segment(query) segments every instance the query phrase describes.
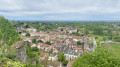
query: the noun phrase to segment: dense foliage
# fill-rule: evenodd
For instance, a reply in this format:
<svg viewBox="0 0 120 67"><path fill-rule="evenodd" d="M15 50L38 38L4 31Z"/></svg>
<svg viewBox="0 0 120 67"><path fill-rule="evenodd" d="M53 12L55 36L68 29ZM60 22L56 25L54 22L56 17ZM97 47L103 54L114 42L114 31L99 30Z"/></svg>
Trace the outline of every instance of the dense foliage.
<svg viewBox="0 0 120 67"><path fill-rule="evenodd" d="M32 40L32 43L36 43L36 39L34 37Z"/></svg>
<svg viewBox="0 0 120 67"><path fill-rule="evenodd" d="M1 16L0 17L0 43L4 43L9 45L13 45L16 41L20 40L20 38L17 32L15 31L14 27L10 24L8 20Z"/></svg>
<svg viewBox="0 0 120 67"><path fill-rule="evenodd" d="M51 42L50 41L46 41L45 44L51 45Z"/></svg>
<svg viewBox="0 0 120 67"><path fill-rule="evenodd" d="M28 33L26 33L26 37L30 37L30 34Z"/></svg>
<svg viewBox="0 0 120 67"><path fill-rule="evenodd" d="M14 57L14 51L12 51L12 52L7 54L7 52L9 49L9 47L19 40L20 40L20 39L19 35L11 24L12 23L8 23L10 22L2 16L0 16L0 66L5 67L25 67L25 65L20 63L21 62L17 62L13 61Z"/></svg>
<svg viewBox="0 0 120 67"><path fill-rule="evenodd" d="M84 44L80 41L77 41L77 45L82 45Z"/></svg>
<svg viewBox="0 0 120 67"><path fill-rule="evenodd" d="M63 52L59 54L58 57L58 61L63 62L65 59L64 53Z"/></svg>
<svg viewBox="0 0 120 67"><path fill-rule="evenodd" d="M30 47L28 45L26 48L26 52L29 58L35 58L36 56L37 55L33 53L34 51L35 50Z"/></svg>
<svg viewBox="0 0 120 67"><path fill-rule="evenodd" d="M65 67L68 63L68 61L66 60L65 61L64 59L63 64Z"/></svg>
<svg viewBox="0 0 120 67"><path fill-rule="evenodd" d="M120 58L118 56L114 55L113 54L112 52L101 47L97 49L96 50L94 53L85 53L84 55L80 56L79 57L76 61L75 59L73 63L72 62L72 67L120 67Z"/></svg>
<svg viewBox="0 0 120 67"><path fill-rule="evenodd" d="M58 61L63 62L63 65L66 66L68 62L65 57L63 52L59 54L58 57Z"/></svg>

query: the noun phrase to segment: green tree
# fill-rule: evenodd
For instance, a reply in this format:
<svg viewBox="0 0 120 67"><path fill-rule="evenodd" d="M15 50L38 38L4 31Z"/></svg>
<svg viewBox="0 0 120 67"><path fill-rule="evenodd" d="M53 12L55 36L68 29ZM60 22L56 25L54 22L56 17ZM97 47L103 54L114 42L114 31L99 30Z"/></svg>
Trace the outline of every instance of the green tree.
<svg viewBox="0 0 120 67"><path fill-rule="evenodd" d="M93 40L91 40L91 45L93 48Z"/></svg>
<svg viewBox="0 0 120 67"><path fill-rule="evenodd" d="M102 47L98 47L95 52L91 53L84 53L84 55L79 56L77 60L74 60L73 64L72 62L72 67L120 67L120 58L112 53L112 52Z"/></svg>
<svg viewBox="0 0 120 67"><path fill-rule="evenodd" d="M30 33L26 33L26 37L30 37Z"/></svg>
<svg viewBox="0 0 120 67"><path fill-rule="evenodd" d="M7 57L10 59L14 60L15 56L15 51L12 51L8 53Z"/></svg>
<svg viewBox="0 0 120 67"><path fill-rule="evenodd" d="M36 56L36 54L34 54L31 47L27 46L26 49L27 56L30 58L35 58Z"/></svg>
<svg viewBox="0 0 120 67"><path fill-rule="evenodd" d="M64 53L63 52L59 54L58 57L58 61L63 62L65 59Z"/></svg>
<svg viewBox="0 0 120 67"><path fill-rule="evenodd" d="M17 33L15 29L8 20L3 17L4 16L0 16L0 40L2 41L3 45L4 43L8 45L13 45L16 41L20 40L19 34Z"/></svg>
<svg viewBox="0 0 120 67"><path fill-rule="evenodd" d="M105 37L103 37L103 41L107 40L107 38Z"/></svg>
<svg viewBox="0 0 120 67"><path fill-rule="evenodd" d="M51 45L51 43L52 42L49 41L45 42L45 44Z"/></svg>
<svg viewBox="0 0 120 67"><path fill-rule="evenodd" d="M68 61L66 60L65 61L64 59L63 64L65 67L68 63Z"/></svg>
<svg viewBox="0 0 120 67"><path fill-rule="evenodd" d="M32 43L36 43L36 39L34 39L36 38L32 39Z"/></svg>
<svg viewBox="0 0 120 67"><path fill-rule="evenodd" d="M77 41L77 45L82 45L83 43L79 41Z"/></svg>
<svg viewBox="0 0 120 67"><path fill-rule="evenodd" d="M71 33L71 35L80 36L81 36L78 32L75 32Z"/></svg>
<svg viewBox="0 0 120 67"><path fill-rule="evenodd" d="M25 33L26 33L26 30L21 31Z"/></svg>
<svg viewBox="0 0 120 67"><path fill-rule="evenodd" d="M112 36L112 31L113 30L109 29L107 31L108 36Z"/></svg>
<svg viewBox="0 0 120 67"><path fill-rule="evenodd" d="M39 49L36 47L32 47L32 49L31 47L32 51L37 52Z"/></svg>
<svg viewBox="0 0 120 67"><path fill-rule="evenodd" d="M45 43L41 40L38 40L38 42L43 43Z"/></svg>
<svg viewBox="0 0 120 67"><path fill-rule="evenodd" d="M16 42L20 40L20 36L19 35L16 31L15 29L9 21L2 16L0 16L0 66L3 67L24 67L24 64L22 64L19 62L17 62L13 61L14 57L14 51L11 51L11 53L8 53L8 51L9 47L15 43Z"/></svg>
<svg viewBox="0 0 120 67"><path fill-rule="evenodd" d="M93 31L94 34L97 35L103 35L103 28L101 27L95 27L95 29Z"/></svg>
<svg viewBox="0 0 120 67"><path fill-rule="evenodd" d="M84 30L85 35L88 35L89 34L89 30L87 29Z"/></svg>

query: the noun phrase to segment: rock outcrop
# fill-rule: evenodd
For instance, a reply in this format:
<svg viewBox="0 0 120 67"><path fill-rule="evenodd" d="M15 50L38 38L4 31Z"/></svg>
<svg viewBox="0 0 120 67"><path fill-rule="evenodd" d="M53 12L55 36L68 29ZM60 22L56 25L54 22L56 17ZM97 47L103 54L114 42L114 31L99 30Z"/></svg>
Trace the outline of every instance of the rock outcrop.
<svg viewBox="0 0 120 67"><path fill-rule="evenodd" d="M26 53L26 50L27 42L24 42L23 45L20 46L20 47L16 49L15 57L15 61L20 61L22 63L29 62L29 59Z"/></svg>

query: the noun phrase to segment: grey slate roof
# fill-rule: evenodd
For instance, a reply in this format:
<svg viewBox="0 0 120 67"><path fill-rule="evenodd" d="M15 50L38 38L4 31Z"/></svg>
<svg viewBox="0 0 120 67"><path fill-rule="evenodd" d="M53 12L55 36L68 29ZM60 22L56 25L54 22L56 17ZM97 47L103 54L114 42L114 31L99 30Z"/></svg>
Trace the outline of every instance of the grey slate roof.
<svg viewBox="0 0 120 67"><path fill-rule="evenodd" d="M73 55L78 55L79 53L79 51L77 51L69 49L70 50L67 50L63 53Z"/></svg>

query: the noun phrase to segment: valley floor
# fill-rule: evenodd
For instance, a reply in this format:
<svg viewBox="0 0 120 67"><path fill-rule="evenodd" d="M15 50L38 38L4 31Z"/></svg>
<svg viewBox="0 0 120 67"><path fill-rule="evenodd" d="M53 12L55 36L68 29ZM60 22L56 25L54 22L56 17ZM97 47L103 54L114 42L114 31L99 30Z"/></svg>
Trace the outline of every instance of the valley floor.
<svg viewBox="0 0 120 67"><path fill-rule="evenodd" d="M106 43L102 44L102 46L112 51L113 53L114 54L119 56L120 54L120 44L110 43Z"/></svg>

